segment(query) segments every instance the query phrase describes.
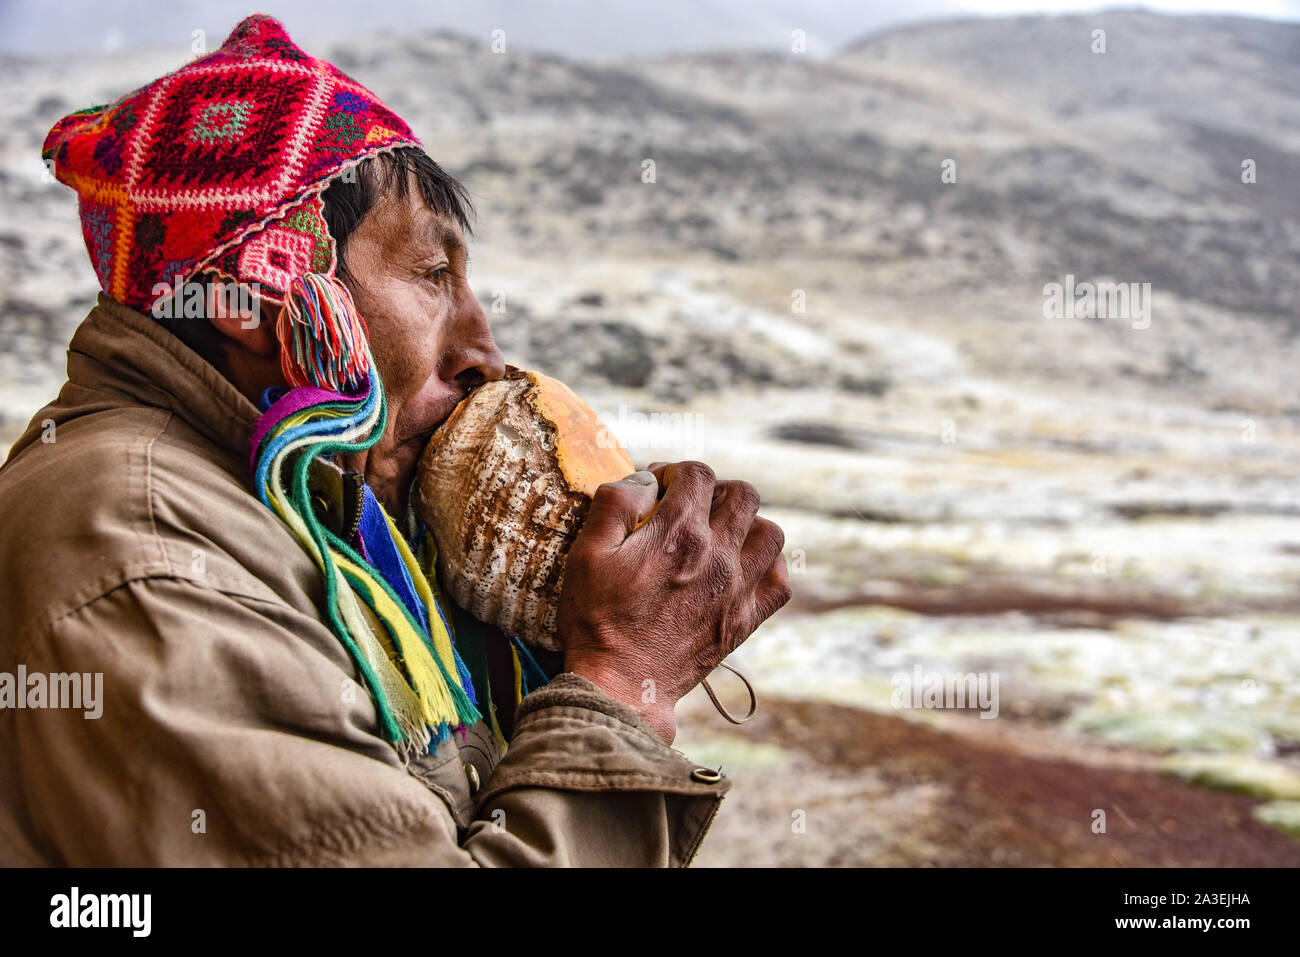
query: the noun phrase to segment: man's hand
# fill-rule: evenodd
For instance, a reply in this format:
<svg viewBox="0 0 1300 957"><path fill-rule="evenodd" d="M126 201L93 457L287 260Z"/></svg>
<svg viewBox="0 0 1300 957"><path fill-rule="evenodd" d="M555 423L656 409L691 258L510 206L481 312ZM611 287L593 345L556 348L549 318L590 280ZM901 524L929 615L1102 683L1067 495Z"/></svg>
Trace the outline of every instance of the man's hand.
<svg viewBox="0 0 1300 957"><path fill-rule="evenodd" d="M677 701L705 678L766 619L790 600L790 588L783 554L784 535L777 525L756 515L760 498L752 485L739 481L718 481L707 464L690 462L659 464L597 489L587 519L568 556L556 631L565 651L565 670L577 673L642 714L669 745L675 736L674 708Z"/></svg>

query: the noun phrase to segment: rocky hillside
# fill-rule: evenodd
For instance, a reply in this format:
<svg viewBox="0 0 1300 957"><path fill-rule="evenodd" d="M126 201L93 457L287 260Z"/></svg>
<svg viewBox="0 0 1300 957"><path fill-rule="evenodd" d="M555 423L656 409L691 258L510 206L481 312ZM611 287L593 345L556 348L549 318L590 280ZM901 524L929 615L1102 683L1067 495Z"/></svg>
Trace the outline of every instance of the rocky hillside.
<svg viewBox="0 0 1300 957"><path fill-rule="evenodd" d="M790 271L785 287L746 289L758 306L789 316L792 290L817 287L805 316L836 343L835 357L793 347L783 330L746 356L696 323L667 320L655 355L687 364L703 353L719 372L646 378L667 399L714 382L826 379L870 389L878 376L862 372L856 335L864 300L914 309L924 299L949 315L999 324L996 349L980 328L959 342L975 359L1088 382L1103 377L1214 388L1215 383L1294 407L1293 397L1240 381L1210 356L1290 361L1300 301L1300 27L1247 20L1118 12L1087 16L957 20L897 29L861 39L830 58L752 53L693 54L592 66L519 51L494 55L485 42L445 35L356 39L323 52L384 95L415 127L437 157L467 181L479 199L483 251L562 263L591 262L591 250L611 260L753 267L761 276ZM0 292L9 388L47 375L94 282L82 257L70 194L41 180L36 154L48 124L69 109L110 98L181 62L188 50L58 61L7 59L0 63L11 91L0 132L0 259L10 280ZM1042 321L1042 286L1069 273L1080 280L1150 282L1157 322L1140 338L1103 324L1064 329ZM592 325L581 307L573 320L601 350L617 351L657 331L642 323ZM503 337L522 348L556 341L552 334L502 327ZM591 371L640 385L645 373L596 359ZM1256 183L1242 183L1242 160L1255 161ZM1092 53L1094 30L1105 30L1105 53ZM654 163L654 183L642 182L645 161ZM1080 347L1097 352L1078 364ZM941 181L946 162L956 182Z"/></svg>

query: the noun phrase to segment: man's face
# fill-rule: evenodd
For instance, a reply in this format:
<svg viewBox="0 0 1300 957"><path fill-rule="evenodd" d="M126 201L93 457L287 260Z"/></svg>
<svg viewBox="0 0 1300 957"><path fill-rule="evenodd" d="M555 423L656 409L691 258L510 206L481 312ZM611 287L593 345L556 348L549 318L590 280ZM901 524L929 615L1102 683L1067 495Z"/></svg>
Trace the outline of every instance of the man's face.
<svg viewBox="0 0 1300 957"><path fill-rule="evenodd" d="M345 457L344 467L365 471L366 481L393 516L403 516L420 455L433 431L473 386L504 376L504 360L491 335L486 315L467 282L468 252L460 226L429 208L412 174L406 197L390 191L370 210L348 239L346 254L347 271L356 279L347 283L358 310L368 326L372 352L386 391L389 420L384 437L369 452Z"/></svg>

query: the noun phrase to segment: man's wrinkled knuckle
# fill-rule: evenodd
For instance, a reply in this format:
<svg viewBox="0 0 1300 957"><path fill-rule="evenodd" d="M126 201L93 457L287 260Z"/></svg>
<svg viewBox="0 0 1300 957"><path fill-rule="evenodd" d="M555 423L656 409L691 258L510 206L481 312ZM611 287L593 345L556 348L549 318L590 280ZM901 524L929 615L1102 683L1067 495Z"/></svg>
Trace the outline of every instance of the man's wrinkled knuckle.
<svg viewBox="0 0 1300 957"><path fill-rule="evenodd" d="M593 495L591 509L604 511L619 512L634 508L637 501L637 490L628 484L620 482L611 482L599 486Z"/></svg>
<svg viewBox="0 0 1300 957"><path fill-rule="evenodd" d="M757 489L751 483L743 481L728 482L727 495L732 498L738 511L752 513L757 512L761 504L761 497Z"/></svg>
<svg viewBox="0 0 1300 957"><path fill-rule="evenodd" d="M787 604L792 597L792 589L787 581L781 581L765 588L759 604L759 610L763 620L769 618Z"/></svg>
<svg viewBox="0 0 1300 957"><path fill-rule="evenodd" d="M713 469L705 463L693 460L680 463L679 470L682 476L691 481L711 486L716 484L716 475Z"/></svg>
<svg viewBox="0 0 1300 957"><path fill-rule="evenodd" d="M785 533L779 525L767 519L760 517L756 517L751 528L751 535L755 536L757 542L761 543L765 548L779 553L784 549L785 541Z"/></svg>
<svg viewBox="0 0 1300 957"><path fill-rule="evenodd" d="M594 502L617 501L626 495L629 490L627 484L620 481L610 481L599 485L592 497Z"/></svg>
<svg viewBox="0 0 1300 957"><path fill-rule="evenodd" d="M704 553L710 546L710 539L708 533L698 526L693 524L679 526L672 537L672 544L675 550L684 561L694 560Z"/></svg>

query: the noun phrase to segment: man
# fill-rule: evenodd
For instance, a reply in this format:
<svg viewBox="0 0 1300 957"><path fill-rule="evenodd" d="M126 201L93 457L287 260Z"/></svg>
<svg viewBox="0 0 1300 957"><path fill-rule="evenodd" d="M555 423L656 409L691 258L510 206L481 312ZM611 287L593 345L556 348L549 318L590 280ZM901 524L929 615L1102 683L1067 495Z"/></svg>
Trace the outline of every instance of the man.
<svg viewBox="0 0 1300 957"><path fill-rule="evenodd" d="M69 345L68 379L57 400L37 413L0 472L0 589L0 781L0 863L27 865L688 865L730 783L672 749L675 704L790 596L779 528L756 516L758 497L747 483L718 481L702 463L661 464L600 488L568 561L558 629L565 653L542 669L520 645L448 607L449 630L416 553L407 493L427 437L473 386L502 377L505 365L467 280L467 207L461 187L424 154L407 126L362 86L295 47L276 20L257 15L242 22L218 51L111 104L63 119L45 143L57 177L77 189L87 246L105 291ZM321 493L277 498L275 448L305 440L305 475ZM218 279L258 291L254 316L210 295L200 319L176 291ZM309 436L364 408L369 417L326 456Z"/></svg>

